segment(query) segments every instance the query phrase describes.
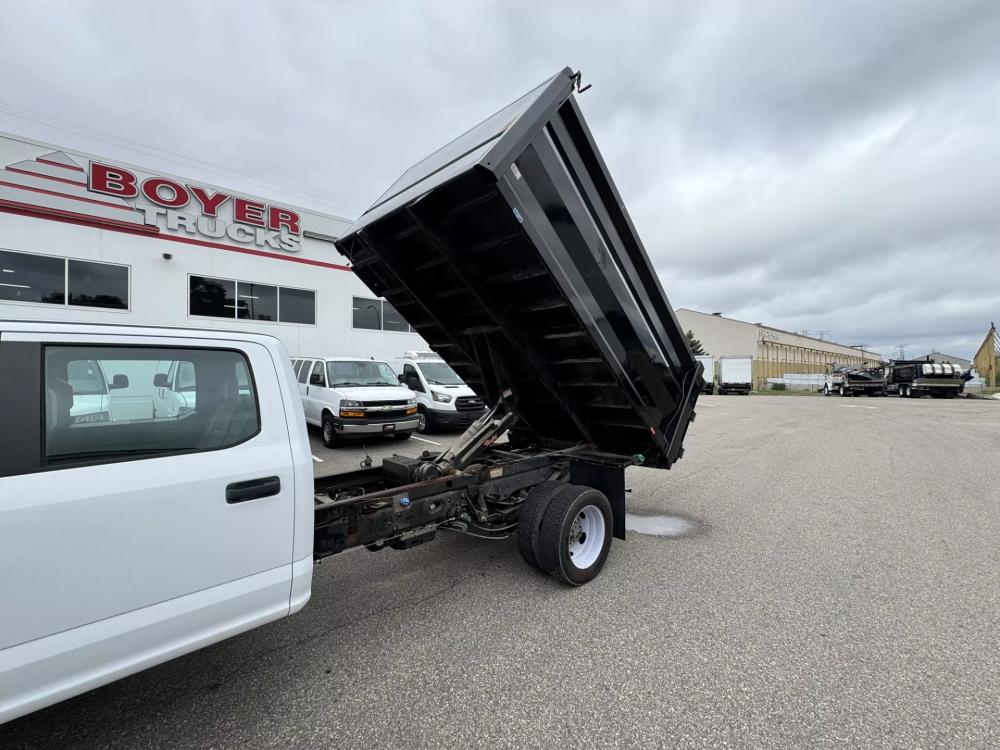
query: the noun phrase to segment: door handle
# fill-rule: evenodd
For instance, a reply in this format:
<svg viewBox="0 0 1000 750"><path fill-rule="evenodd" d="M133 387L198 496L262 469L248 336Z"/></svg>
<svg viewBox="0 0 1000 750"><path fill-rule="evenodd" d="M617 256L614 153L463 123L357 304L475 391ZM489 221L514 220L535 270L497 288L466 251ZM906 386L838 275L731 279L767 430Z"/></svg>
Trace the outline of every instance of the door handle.
<svg viewBox="0 0 1000 750"><path fill-rule="evenodd" d="M281 489L280 480L278 476L273 476L229 484L226 489L226 503L233 504L273 496L279 494Z"/></svg>

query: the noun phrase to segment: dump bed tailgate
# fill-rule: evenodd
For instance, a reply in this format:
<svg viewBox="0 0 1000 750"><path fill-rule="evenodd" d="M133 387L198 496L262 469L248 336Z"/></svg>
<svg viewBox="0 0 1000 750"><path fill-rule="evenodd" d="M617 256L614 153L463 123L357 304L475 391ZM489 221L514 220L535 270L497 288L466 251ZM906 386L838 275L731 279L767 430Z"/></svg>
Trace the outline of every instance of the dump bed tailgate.
<svg viewBox="0 0 1000 750"><path fill-rule="evenodd" d="M520 421L511 438L515 444L542 443L551 447L589 441L599 451L628 455L641 454L648 465L668 467L678 457L701 385L701 366L693 356L573 96L576 77L568 68L407 171L337 242L361 279L376 293L385 297L478 394L492 404L506 387L515 393Z"/></svg>

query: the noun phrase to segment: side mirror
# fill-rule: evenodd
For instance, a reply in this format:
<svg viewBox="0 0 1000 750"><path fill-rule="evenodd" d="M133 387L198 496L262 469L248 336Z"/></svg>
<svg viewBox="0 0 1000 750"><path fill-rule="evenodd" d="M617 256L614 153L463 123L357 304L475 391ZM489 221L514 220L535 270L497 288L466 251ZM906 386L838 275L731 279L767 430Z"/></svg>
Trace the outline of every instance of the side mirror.
<svg viewBox="0 0 1000 750"><path fill-rule="evenodd" d="M164 373L158 373L154 375L153 385L157 388L169 388L168 374Z"/></svg>
<svg viewBox="0 0 1000 750"><path fill-rule="evenodd" d="M309 381L310 385L315 385L320 386L324 385L321 373L311 373Z"/></svg>
<svg viewBox="0 0 1000 750"><path fill-rule="evenodd" d="M418 391L422 391L423 389L418 378L412 375L406 379L406 384L411 390Z"/></svg>
<svg viewBox="0 0 1000 750"><path fill-rule="evenodd" d="M129 380L127 376L123 374L117 374L113 376L112 382L108 385L110 390L115 390L127 388L129 385Z"/></svg>
<svg viewBox="0 0 1000 750"><path fill-rule="evenodd" d="M407 379L405 375L401 374L399 374L398 376L397 374L397 379L400 384L407 385Z"/></svg>

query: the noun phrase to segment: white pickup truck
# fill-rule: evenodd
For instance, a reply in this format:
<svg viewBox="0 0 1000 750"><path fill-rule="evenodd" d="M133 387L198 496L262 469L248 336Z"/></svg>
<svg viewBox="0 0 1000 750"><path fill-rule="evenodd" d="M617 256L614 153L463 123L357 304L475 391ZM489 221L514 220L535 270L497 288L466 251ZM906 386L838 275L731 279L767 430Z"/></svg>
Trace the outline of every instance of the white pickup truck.
<svg viewBox="0 0 1000 750"><path fill-rule="evenodd" d="M4 323L0 335L0 412L6 416L0 438L0 652L0 722L301 609L309 599L312 569L314 489L311 454L291 363L279 340L263 335L40 323ZM115 394L129 392L126 409L115 410Z"/></svg>

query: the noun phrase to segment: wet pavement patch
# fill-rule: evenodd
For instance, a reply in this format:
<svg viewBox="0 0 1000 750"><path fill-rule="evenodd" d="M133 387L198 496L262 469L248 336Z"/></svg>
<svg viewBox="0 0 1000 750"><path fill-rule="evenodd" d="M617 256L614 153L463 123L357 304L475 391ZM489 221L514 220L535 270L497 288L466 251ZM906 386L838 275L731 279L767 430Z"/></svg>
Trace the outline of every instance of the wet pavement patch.
<svg viewBox="0 0 1000 750"><path fill-rule="evenodd" d="M627 513L625 517L625 526L627 531L643 534L668 537L681 537L691 535L699 531L699 523L676 515L637 515Z"/></svg>

